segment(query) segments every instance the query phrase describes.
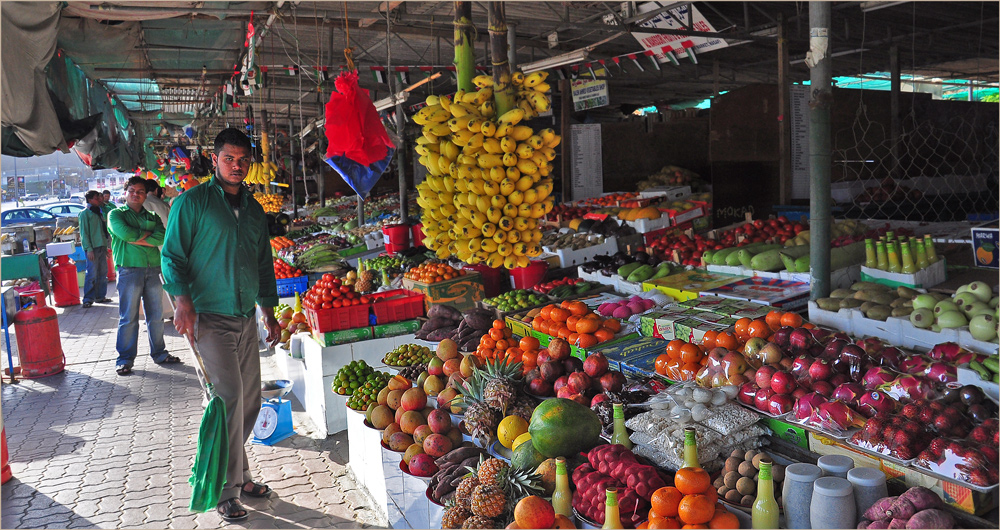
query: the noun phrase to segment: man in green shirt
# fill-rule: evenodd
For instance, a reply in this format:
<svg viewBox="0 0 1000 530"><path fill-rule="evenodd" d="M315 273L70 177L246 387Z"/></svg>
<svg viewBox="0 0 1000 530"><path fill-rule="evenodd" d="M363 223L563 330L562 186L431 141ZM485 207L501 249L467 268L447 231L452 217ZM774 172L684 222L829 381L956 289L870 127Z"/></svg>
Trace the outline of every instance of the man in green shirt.
<svg viewBox="0 0 1000 530"><path fill-rule="evenodd" d="M248 137L237 129L229 128L217 135L212 159L217 172L211 181L187 190L173 201L162 249L162 268L166 290L177 298L174 323L177 330L194 338L214 388L226 404L229 445L226 481L217 510L226 522L245 520L250 515L239 499L241 493L253 497L267 497L271 488L252 481L245 446L259 413L261 400L260 361L254 303L261 305L268 330L267 342L273 345L280 336L280 328L272 312L278 298L265 214L247 187L242 185L250 166L252 148Z"/></svg>
<svg viewBox="0 0 1000 530"><path fill-rule="evenodd" d="M126 205L112 210L108 213L108 223L115 266L118 270L117 286L119 295L120 314L116 347L118 354L116 369L119 375L130 375L137 354L139 323L138 324L140 302L145 314L151 355L157 364L170 364L180 362L179 358L167 352L163 337L162 300L163 294L160 276L160 253L158 246L162 244L165 230L158 216L142 207L147 194L145 178L131 177L126 185Z"/></svg>
<svg viewBox="0 0 1000 530"><path fill-rule="evenodd" d="M95 302L102 303L112 302L106 297L108 280L108 231L101 193L95 190L89 190L85 196L88 207L80 212L78 216L81 239L81 244L87 256L87 269L84 286L83 308L90 308Z"/></svg>

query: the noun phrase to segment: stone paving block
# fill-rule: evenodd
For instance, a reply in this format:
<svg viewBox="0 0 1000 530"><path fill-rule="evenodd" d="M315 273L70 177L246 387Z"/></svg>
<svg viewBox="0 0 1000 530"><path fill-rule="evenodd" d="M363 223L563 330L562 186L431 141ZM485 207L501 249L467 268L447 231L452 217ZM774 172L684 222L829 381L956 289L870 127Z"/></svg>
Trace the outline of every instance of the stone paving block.
<svg viewBox="0 0 1000 530"><path fill-rule="evenodd" d="M102 511L98 501L89 501L75 502L72 507L73 511L82 518L88 518L96 515Z"/></svg>
<svg viewBox="0 0 1000 530"><path fill-rule="evenodd" d="M96 501L99 507L99 513L116 513L121 511L124 505L126 495L122 494L113 495L108 495L101 498Z"/></svg>
<svg viewBox="0 0 1000 530"><path fill-rule="evenodd" d="M149 505L146 509L146 517L148 521L166 521L172 518L176 511L168 504L164 503L157 504Z"/></svg>
<svg viewBox="0 0 1000 530"><path fill-rule="evenodd" d="M176 529L189 529L194 528L196 521L196 516L192 514L190 515L181 515L173 516L168 522L165 528Z"/></svg>
<svg viewBox="0 0 1000 530"><path fill-rule="evenodd" d="M135 527L142 524L145 520L145 510L142 508L127 508L122 510L121 515L121 526L128 528Z"/></svg>
<svg viewBox="0 0 1000 530"><path fill-rule="evenodd" d="M25 528L43 528L51 526L66 525L67 514L55 514L41 517L27 517L19 523L19 526Z"/></svg>

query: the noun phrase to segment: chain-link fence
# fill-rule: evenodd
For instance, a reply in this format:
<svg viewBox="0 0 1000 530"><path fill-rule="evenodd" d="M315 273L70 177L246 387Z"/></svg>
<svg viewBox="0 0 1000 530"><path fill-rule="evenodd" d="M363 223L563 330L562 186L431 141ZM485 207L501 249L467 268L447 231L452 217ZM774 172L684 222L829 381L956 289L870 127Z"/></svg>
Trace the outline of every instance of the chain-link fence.
<svg viewBox="0 0 1000 530"><path fill-rule="evenodd" d="M930 221L955 221L987 218L998 211L998 170L1000 166L1000 136L997 108L994 104L934 101L929 98L914 98L904 95L909 108L904 110L895 140L885 117L886 109L876 107L874 102L861 99L851 125L834 132L833 173L833 196L843 217Z"/></svg>

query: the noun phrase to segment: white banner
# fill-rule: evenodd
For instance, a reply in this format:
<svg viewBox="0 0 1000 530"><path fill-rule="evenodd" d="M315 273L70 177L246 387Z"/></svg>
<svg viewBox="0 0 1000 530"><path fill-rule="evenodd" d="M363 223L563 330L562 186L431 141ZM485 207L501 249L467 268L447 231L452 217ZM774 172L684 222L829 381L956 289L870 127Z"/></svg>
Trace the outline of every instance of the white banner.
<svg viewBox="0 0 1000 530"><path fill-rule="evenodd" d="M589 109L605 106L609 105L608 83L604 80L583 79L571 82L572 93L572 97L574 104L574 111L578 112ZM595 75L599 77L605 76L605 70L602 68L594 69Z"/></svg>
<svg viewBox="0 0 1000 530"><path fill-rule="evenodd" d="M723 48L729 45L726 40L719 38L712 38L632 32L632 33L644 48L654 52L656 58L661 62L667 61L662 48L667 47L678 57L687 57L687 48L693 48L696 55L713 50ZM689 19L688 5L691 7L690 18L691 30L703 32L716 32L715 28L703 17L696 7L690 4L685 4L658 14L640 25L644 27L679 30L687 30ZM653 1L638 6L638 15L661 8L665 4Z"/></svg>

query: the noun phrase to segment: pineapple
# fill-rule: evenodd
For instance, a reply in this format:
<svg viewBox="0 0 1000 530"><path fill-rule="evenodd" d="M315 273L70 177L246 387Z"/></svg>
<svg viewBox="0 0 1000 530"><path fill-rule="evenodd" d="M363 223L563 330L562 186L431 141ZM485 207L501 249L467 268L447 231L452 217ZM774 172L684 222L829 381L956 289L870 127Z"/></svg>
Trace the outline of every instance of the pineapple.
<svg viewBox="0 0 1000 530"><path fill-rule="evenodd" d="M498 458L489 458L479 464L477 471L478 479L481 485L500 487L504 480L504 477L500 475L504 470L510 467L508 463Z"/></svg>
<svg viewBox="0 0 1000 530"><path fill-rule="evenodd" d="M470 507L472 493L475 488L480 485L479 479L474 474L463 479L456 488L455 497L456 504L468 510Z"/></svg>
<svg viewBox="0 0 1000 530"><path fill-rule="evenodd" d="M489 529L496 528L497 524L494 520L487 518L473 515L464 521L461 528L466 529Z"/></svg>
<svg viewBox="0 0 1000 530"><path fill-rule="evenodd" d="M501 414L487 405L483 400L483 378L478 371L458 388L467 407L464 417L466 427L471 435L479 440L488 441L495 431L502 419Z"/></svg>
<svg viewBox="0 0 1000 530"><path fill-rule="evenodd" d="M513 415L518 416L530 422L532 414L536 406L535 400L525 395L520 395L514 400L512 405L508 409L508 415Z"/></svg>
<svg viewBox="0 0 1000 530"><path fill-rule="evenodd" d="M474 515L465 507L456 505L446 510L443 515L441 524L443 529L458 529L463 527L463 523Z"/></svg>
<svg viewBox="0 0 1000 530"><path fill-rule="evenodd" d="M501 515L505 510L507 503L507 498L503 490L499 487L483 484L474 489L471 502L471 510L473 514L483 517L490 518L495 518Z"/></svg>
<svg viewBox="0 0 1000 530"><path fill-rule="evenodd" d="M505 359L497 359L486 362L484 375L486 380L483 392L484 401L491 407L504 413L513 400L517 395L517 390L520 384L522 369L522 363L514 363L508 364Z"/></svg>
<svg viewBox="0 0 1000 530"><path fill-rule="evenodd" d="M369 292L374 290L374 282L376 278L374 271L366 267L363 261L359 260L359 266L358 279L355 285L355 291L360 292Z"/></svg>

